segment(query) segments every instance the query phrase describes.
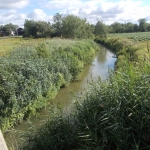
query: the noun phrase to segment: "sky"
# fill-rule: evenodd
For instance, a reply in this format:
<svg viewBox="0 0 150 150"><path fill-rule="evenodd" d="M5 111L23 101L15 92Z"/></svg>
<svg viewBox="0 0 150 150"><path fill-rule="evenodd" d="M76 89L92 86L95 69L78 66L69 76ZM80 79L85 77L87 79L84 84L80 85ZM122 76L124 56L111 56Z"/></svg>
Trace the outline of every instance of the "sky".
<svg viewBox="0 0 150 150"><path fill-rule="evenodd" d="M59 13L63 15L64 16L70 14L72 14L84 19L85 17L90 24L94 24L99 20L106 22L104 23L108 25L109 25L115 22L125 23L130 22L134 23L138 23L138 19L145 18L146 18L147 22L150 22L150 0L0 0L0 25L3 25L11 23L17 25L21 27L23 27L25 19L39 21L44 21L53 23L53 18L54 14Z"/></svg>

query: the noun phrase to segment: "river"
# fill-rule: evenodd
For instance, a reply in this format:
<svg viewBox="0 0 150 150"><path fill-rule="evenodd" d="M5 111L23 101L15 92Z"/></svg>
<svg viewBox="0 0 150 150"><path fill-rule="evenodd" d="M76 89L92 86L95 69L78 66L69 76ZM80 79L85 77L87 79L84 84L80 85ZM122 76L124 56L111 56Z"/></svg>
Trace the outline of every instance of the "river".
<svg viewBox="0 0 150 150"><path fill-rule="evenodd" d="M116 59L117 58L113 58L114 54L111 51L104 47L100 45L100 49L97 53L91 64L87 65L83 71L82 71L78 77L79 77L79 81L75 82L71 82L68 86L68 87L60 89L60 90L54 100L51 101L51 103L54 103L58 105L58 107L65 108L69 107L73 102L73 94L71 93L74 93L78 95L81 91L84 92L88 87L88 83L92 81L92 80L96 81L98 78L102 78L100 79L103 80L107 79L109 74L109 70L112 69L114 70L114 66ZM4 136L5 139L8 146L9 147L13 148L16 150L21 140L19 132L25 131L28 129L27 122L28 121L23 121L25 122L15 127L14 130L6 132ZM34 117L30 118L30 122L37 127L41 124L41 120L45 120L48 119L49 115L49 107L46 107L46 108L41 111L40 110L40 115L38 117Z"/></svg>

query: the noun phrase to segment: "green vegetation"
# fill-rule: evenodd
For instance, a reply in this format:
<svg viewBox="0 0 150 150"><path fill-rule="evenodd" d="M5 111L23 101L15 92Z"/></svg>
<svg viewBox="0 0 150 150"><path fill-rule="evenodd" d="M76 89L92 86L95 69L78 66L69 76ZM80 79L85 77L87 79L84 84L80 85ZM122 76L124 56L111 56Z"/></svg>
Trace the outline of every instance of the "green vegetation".
<svg viewBox="0 0 150 150"><path fill-rule="evenodd" d="M120 70L115 73L115 76L111 75L109 79L105 82L97 81L96 83L92 83L91 87L83 97L75 102L75 107L70 114L64 114L51 119L41 128L35 131L28 135L26 146L22 149L27 150L44 150L49 150L47 149L56 150L62 150L69 149L67 150L77 149L75 150L84 149L88 150L94 149L101 150L119 150L128 149L147 150L150 148L149 144L150 138L150 126L149 128L150 120L150 103L149 99L150 95L149 89L150 77L149 78L150 70L150 66L148 61L143 65L138 64L138 67L132 66L128 61L124 63L124 67Z"/></svg>
<svg viewBox="0 0 150 150"><path fill-rule="evenodd" d="M34 150L38 149L41 150L45 149L46 150L50 149L55 150L61 149L62 150L68 149L69 150L79 150L84 149L89 150L93 149L96 150L116 150L131 149L142 150L146 150L150 149L150 144L149 146L150 138L150 103L149 99L150 95L149 88L150 90L150 58L149 45L145 43L146 50L142 50L142 54L140 57L136 52L140 49L139 45L141 44L131 40L116 38L109 38L103 39L96 39L97 42L100 42L114 49L118 56L117 69L114 73L112 72L107 80L103 81L99 81L91 83L91 87L87 91L81 98L77 98L74 104L74 107L70 113L60 114L49 120L46 123L42 128L38 129L31 134L27 134L27 139L25 146L21 149L26 150ZM137 48L138 50L134 49Z"/></svg>
<svg viewBox="0 0 150 150"><path fill-rule="evenodd" d="M17 47L26 46L24 45L30 46L34 46L38 44L36 43L39 43L45 40L46 39L31 39L19 37L14 37L16 38L12 37L6 38L5 37L1 37L0 40L0 56L7 55L14 49L17 49Z"/></svg>
<svg viewBox="0 0 150 150"><path fill-rule="evenodd" d="M145 41L150 40L150 32L136 32L134 33L119 33L115 34L117 33L113 34L110 34L107 36L112 37L121 37L125 38L132 39L135 41Z"/></svg>
<svg viewBox="0 0 150 150"><path fill-rule="evenodd" d="M25 20L24 26L25 32L24 37L31 37L35 38L48 37L53 37L57 36L67 38L72 38L85 39L89 38L93 39L94 37L92 29L89 23L87 23L86 19L82 19L76 16L72 15L68 15L64 17L61 16L63 15L57 14L53 16L54 24L51 25L48 21L48 23L43 21Z"/></svg>
<svg viewBox="0 0 150 150"><path fill-rule="evenodd" d="M74 80L81 71L86 64L91 62L93 58L98 47L93 41L87 40L76 41L74 40L63 40L57 39L55 40L46 40L39 44L35 46L30 46L25 45L15 49L7 56L0 57L0 104L0 128L4 131L9 128L17 124L31 115L35 115L37 110L39 110L45 106L52 99L53 99L61 87L67 86L71 80Z"/></svg>

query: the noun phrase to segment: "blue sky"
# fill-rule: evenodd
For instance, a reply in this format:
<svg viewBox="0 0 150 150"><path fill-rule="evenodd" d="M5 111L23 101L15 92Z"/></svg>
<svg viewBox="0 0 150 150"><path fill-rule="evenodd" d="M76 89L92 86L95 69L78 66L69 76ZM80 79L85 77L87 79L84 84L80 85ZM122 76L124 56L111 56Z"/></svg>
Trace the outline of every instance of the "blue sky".
<svg viewBox="0 0 150 150"><path fill-rule="evenodd" d="M2 25L10 23L16 24L23 27L23 26L25 19L32 19L36 21L40 20L43 21L48 21L52 23L53 21L52 17L56 13L61 13L62 15L73 14L82 18L87 18L87 21L91 23L91 24L95 24L98 20L102 20L107 24L111 24L114 22L123 22L121 23L129 22L138 23L138 19L142 18L146 18L148 23L149 21L150 23L150 1L148 0L0 0L0 25Z"/></svg>

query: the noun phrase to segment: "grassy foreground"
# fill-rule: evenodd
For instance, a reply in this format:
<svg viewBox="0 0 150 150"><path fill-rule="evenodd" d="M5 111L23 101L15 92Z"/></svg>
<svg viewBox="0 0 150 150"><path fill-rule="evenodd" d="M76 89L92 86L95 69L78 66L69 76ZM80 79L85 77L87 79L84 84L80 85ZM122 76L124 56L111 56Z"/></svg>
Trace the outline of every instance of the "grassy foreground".
<svg viewBox="0 0 150 150"><path fill-rule="evenodd" d="M38 39L37 41L38 43L30 45L25 44L15 49L8 54L10 55L2 56L0 58L0 127L3 132L24 120L32 115L36 115L36 111L37 111L45 107L48 102L55 97L61 87L67 86L71 81L76 79L77 75L79 74L86 64L90 63L95 55L96 50L98 50L98 46L92 41L88 40L83 40L79 41L75 40L66 40L56 39L50 40L46 39L40 43Z"/></svg>
<svg viewBox="0 0 150 150"><path fill-rule="evenodd" d="M110 74L110 76L107 81L101 82L100 80L91 84L91 88L86 92L81 99L77 99L74 107L69 114L65 113L58 115L46 122L46 124L41 128L35 131L31 134L28 134L25 146L20 149L27 150L67 150L65 149L72 150L131 150L150 150L150 89L150 54L148 49L140 58L136 57L135 53L134 48L127 45L120 44L121 39L113 39L113 38L108 40L112 42L105 41L100 41L108 46L111 45L111 48L115 49L118 57L122 57L123 58L118 60L119 67L114 74ZM118 42L120 47L116 50ZM123 53L118 53L121 51L126 51ZM144 63L141 59L145 60Z"/></svg>

